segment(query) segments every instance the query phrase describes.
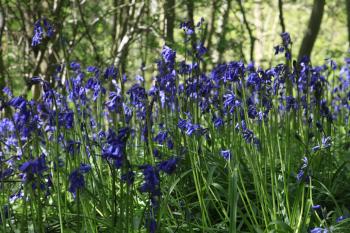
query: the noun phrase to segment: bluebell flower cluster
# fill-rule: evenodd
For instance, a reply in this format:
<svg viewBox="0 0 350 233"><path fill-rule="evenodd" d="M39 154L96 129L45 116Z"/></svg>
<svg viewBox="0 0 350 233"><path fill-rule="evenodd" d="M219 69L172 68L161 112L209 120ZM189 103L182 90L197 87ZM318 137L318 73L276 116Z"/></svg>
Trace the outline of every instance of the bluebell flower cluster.
<svg viewBox="0 0 350 233"><path fill-rule="evenodd" d="M305 154L300 165L291 166L290 170L297 171L296 178L288 180L288 187L296 183L308 182L316 158L320 151L330 153L338 149L340 137L333 137L337 133L348 132L350 105L350 59L346 59L343 67L330 60L324 66L312 66L309 58L304 58L292 67L287 64L282 64L266 69L259 67L253 62L246 64L242 61L231 61L217 64L208 72L202 72L201 67L208 52L202 41L196 41L191 50L191 62L184 60L176 61L180 57L175 50L166 45L161 49L160 59L156 61L157 68L150 89L145 77L137 75L135 81L123 74L113 65L105 67L90 66L86 67L75 61L65 64L59 64L55 70L53 84L36 75L29 80L30 84L42 86L39 100L28 100L23 96L15 96L7 86L2 91L0 109L11 109L10 114L0 119L0 186L10 187L9 203L25 197L27 202L33 200L32 193L28 192L28 186L37 193L42 190L51 191L53 180L70 192L75 198L80 193L92 189L91 180L104 179L105 174L113 174L112 180L117 187L116 194L128 191L127 195L135 194L146 196L143 200L145 204L144 221L149 232L160 232L161 225L157 222L167 177L183 169L181 162L186 161L195 153L200 158L214 154L214 159L230 160L237 146L245 147L242 151L256 155L252 159L262 162L262 148L267 148L264 130L277 130L276 141L284 137L284 132L274 128L285 129L285 123L305 129L297 140L305 144ZM47 19L41 19L34 24L33 46L40 44L45 37L52 37L55 31ZM282 43L275 48L276 53L285 53L287 60L291 59L291 50L292 41L288 33L281 33ZM195 35L203 20L196 25L192 22L181 23L181 28L185 31L187 40L196 39ZM329 73L339 71L339 75L332 84L328 79ZM310 232L329 232L328 228L315 227ZM9 186L5 183L19 178L18 185ZM344 214L335 220L340 223L348 216ZM106 199L106 209L115 204ZM316 213L322 206L316 205L311 207ZM63 71L68 71L63 81L60 77ZM344 123L345 127L333 127L339 122ZM302 154L298 154L292 161L299 161ZM243 163L246 157L236 155ZM56 171L60 174L59 179L53 175ZM192 187L192 182L183 184ZM134 192L136 186L140 192ZM112 213L109 209L106 216ZM248 170L252 168L244 164Z"/></svg>
<svg viewBox="0 0 350 233"><path fill-rule="evenodd" d="M85 186L85 183L84 174L88 173L91 169L91 166L87 164L84 164L82 163L79 168L74 170L69 176L69 181L70 183L68 191L71 192L74 198L76 197L78 190L82 190Z"/></svg>
<svg viewBox="0 0 350 233"><path fill-rule="evenodd" d="M303 163L302 164L298 173L297 172L297 176L296 178L298 182L306 181L307 182L309 178L308 172L308 168L309 164L307 156L306 158L305 156L302 160Z"/></svg>
<svg viewBox="0 0 350 233"><path fill-rule="evenodd" d="M45 17L37 20L34 25L34 34L33 36L31 45L34 47L40 44L41 44L42 41L44 37L44 31L46 36L46 37L50 38L53 37L54 33L54 29L53 27Z"/></svg>

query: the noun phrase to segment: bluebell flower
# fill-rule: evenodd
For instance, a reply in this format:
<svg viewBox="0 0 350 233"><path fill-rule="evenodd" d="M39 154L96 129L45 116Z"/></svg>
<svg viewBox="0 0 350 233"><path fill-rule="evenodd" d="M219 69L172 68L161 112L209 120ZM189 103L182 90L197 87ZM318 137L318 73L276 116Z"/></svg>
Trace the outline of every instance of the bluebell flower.
<svg viewBox="0 0 350 233"><path fill-rule="evenodd" d="M40 19L36 21L34 25L34 34L32 38L32 42L31 44L32 46L36 46L41 43L41 42L43 38L43 29L41 25L41 19Z"/></svg>
<svg viewBox="0 0 350 233"><path fill-rule="evenodd" d="M348 218L349 216L350 215L347 216L343 215L341 216L336 219L336 223L338 223Z"/></svg>
<svg viewBox="0 0 350 233"><path fill-rule="evenodd" d="M197 58L202 58L204 54L208 53L207 52L207 48L205 48L203 43L198 43L196 47L196 54Z"/></svg>
<svg viewBox="0 0 350 233"><path fill-rule="evenodd" d="M313 149L310 149L314 152L316 152L322 148L318 145L315 146L311 148Z"/></svg>
<svg viewBox="0 0 350 233"><path fill-rule="evenodd" d="M37 20L34 24L34 34L32 38L32 43L30 44L34 47L40 44L43 38L44 32L44 28L45 28L47 38L48 37L52 37L54 33L54 29L47 19L45 17ZM43 20L43 22L44 27L43 29L41 21L42 22Z"/></svg>
<svg viewBox="0 0 350 233"><path fill-rule="evenodd" d="M13 95L9 87L4 87L3 90L2 90L5 95L7 95L7 97L12 98L13 96Z"/></svg>
<svg viewBox="0 0 350 233"><path fill-rule="evenodd" d="M224 126L224 121L219 117L214 116L212 120L215 127L215 128L219 128L223 126Z"/></svg>
<svg viewBox="0 0 350 233"><path fill-rule="evenodd" d="M156 195L154 196L160 195L160 181L159 172L157 168L147 164L145 165L143 165L139 168L143 169L144 181L145 182L141 185L140 190L142 192L149 192L152 196Z"/></svg>
<svg viewBox="0 0 350 233"><path fill-rule="evenodd" d="M332 140L330 136L327 137L323 136L321 140L322 142L322 147L325 149L331 147L332 143Z"/></svg>
<svg viewBox="0 0 350 233"><path fill-rule="evenodd" d="M250 73L247 79L247 82L246 83L248 87L252 87L255 91L260 90L261 85L262 83L262 79L260 78L258 73L254 72L253 72L251 73Z"/></svg>
<svg viewBox="0 0 350 233"><path fill-rule="evenodd" d="M129 171L127 172L121 176L121 180L129 185L131 185L134 183L135 177L135 173L133 171Z"/></svg>
<svg viewBox="0 0 350 233"><path fill-rule="evenodd" d="M97 67L93 66L88 66L86 70L87 72L92 73L99 73L99 69Z"/></svg>
<svg viewBox="0 0 350 233"><path fill-rule="evenodd" d="M81 173L79 169L75 169L69 176L69 181L70 183L68 191L72 193L73 197L75 198L78 190L84 188L85 186L85 182L83 174Z"/></svg>
<svg viewBox="0 0 350 233"><path fill-rule="evenodd" d="M173 157L169 159L161 162L157 165L158 169L168 174L172 174L175 170L177 166L177 164L179 160L178 158L174 157Z"/></svg>
<svg viewBox="0 0 350 233"><path fill-rule="evenodd" d="M9 201L11 203L12 203L19 199L20 199L24 196L23 187L22 185L17 192L11 195L10 194Z"/></svg>
<svg viewBox="0 0 350 233"><path fill-rule="evenodd" d="M25 179L29 178L29 179L35 174L41 176L44 171L48 169L48 168L46 165L45 154L42 154L41 156L35 159L24 162L19 168L19 170L27 175L27 178Z"/></svg>
<svg viewBox="0 0 350 233"><path fill-rule="evenodd" d="M81 67L79 63L75 61L74 61L70 63L70 68L74 71L80 71Z"/></svg>
<svg viewBox="0 0 350 233"><path fill-rule="evenodd" d="M275 53L275 55L279 55L277 54L282 53L284 52L284 47L279 45L278 45L274 47Z"/></svg>
<svg viewBox="0 0 350 233"><path fill-rule="evenodd" d="M324 228L317 227L312 229L311 228L310 233L328 233L328 230Z"/></svg>
<svg viewBox="0 0 350 233"><path fill-rule="evenodd" d="M47 19L44 17L43 19L43 23L46 30L46 36L48 37L52 37L54 33L54 29Z"/></svg>
<svg viewBox="0 0 350 233"><path fill-rule="evenodd" d="M309 177L309 175L306 175L306 174L308 167L308 159L307 157L303 157L302 161L303 161L301 168L300 168L298 173L297 174L296 178L298 182L304 181L308 181Z"/></svg>
<svg viewBox="0 0 350 233"><path fill-rule="evenodd" d="M191 21L187 21L185 22L181 22L180 24L180 28L184 30L186 34L186 35L190 35L194 34L193 22Z"/></svg>
<svg viewBox="0 0 350 233"><path fill-rule="evenodd" d="M281 37L284 45L287 46L292 43L290 35L288 32L284 32L280 34Z"/></svg>
<svg viewBox="0 0 350 233"><path fill-rule="evenodd" d="M88 164L81 163L79 169L79 170L82 174L87 173L91 170L91 166Z"/></svg>
<svg viewBox="0 0 350 233"><path fill-rule="evenodd" d="M0 182L6 178L7 178L13 174L14 170L12 168L9 168L5 169L6 170L0 172Z"/></svg>
<svg viewBox="0 0 350 233"><path fill-rule="evenodd" d="M258 111L257 113L256 106L253 104L252 104L248 106L248 117L252 119L255 119L258 115Z"/></svg>
<svg viewBox="0 0 350 233"><path fill-rule="evenodd" d="M6 118L5 118L0 121L0 135L5 135L11 133L15 131L15 127L13 122L10 119Z"/></svg>
<svg viewBox="0 0 350 233"><path fill-rule="evenodd" d="M238 102L236 101L236 97L234 93L232 91L230 92L229 92L224 95L223 94L224 102L224 108L229 110L230 114L231 112L232 114L235 109L235 108L239 106Z"/></svg>
<svg viewBox="0 0 350 233"><path fill-rule="evenodd" d="M230 150L222 150L221 152L221 156L226 160L230 160L231 156L231 154Z"/></svg>
<svg viewBox="0 0 350 233"><path fill-rule="evenodd" d="M27 105L27 100L22 97L15 97L13 98L7 103L11 106L17 109L25 110Z"/></svg>
<svg viewBox="0 0 350 233"><path fill-rule="evenodd" d="M150 233L155 233L157 228L157 224L155 218L154 220L153 218L149 220L149 223L148 228Z"/></svg>
<svg viewBox="0 0 350 233"><path fill-rule="evenodd" d="M169 47L165 45L164 44L161 54L165 62L168 64L174 65L176 56L176 52Z"/></svg>
<svg viewBox="0 0 350 233"><path fill-rule="evenodd" d="M167 143L168 150L169 148L170 150L174 148L174 144L172 140L170 139L172 138L168 138Z"/></svg>
<svg viewBox="0 0 350 233"><path fill-rule="evenodd" d="M153 156L159 159L161 158L161 156L160 151L156 148L154 148L153 151Z"/></svg>
<svg viewBox="0 0 350 233"><path fill-rule="evenodd" d="M298 108L298 104L296 100L293 96L287 96L286 99L286 110L288 111L292 110L290 109L297 110Z"/></svg>
<svg viewBox="0 0 350 233"><path fill-rule="evenodd" d="M122 109L122 97L119 91L117 92L110 92L109 95L109 100L105 102L106 107L107 105L108 110L112 112L116 112L120 113Z"/></svg>
<svg viewBox="0 0 350 233"><path fill-rule="evenodd" d="M108 69L107 67L104 73L104 78L107 79L111 78L116 79L119 73L119 70L115 67L112 65L113 66L109 66Z"/></svg>
<svg viewBox="0 0 350 233"><path fill-rule="evenodd" d="M167 138L168 136L168 132L166 131L160 131L153 139L153 141L159 143L159 144L163 144Z"/></svg>

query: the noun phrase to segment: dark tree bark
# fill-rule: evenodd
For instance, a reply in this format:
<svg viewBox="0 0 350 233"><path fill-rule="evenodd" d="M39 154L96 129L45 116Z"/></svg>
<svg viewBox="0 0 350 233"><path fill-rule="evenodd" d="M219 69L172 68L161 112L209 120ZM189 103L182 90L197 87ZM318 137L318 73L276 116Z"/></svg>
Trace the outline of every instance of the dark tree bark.
<svg viewBox="0 0 350 233"><path fill-rule="evenodd" d="M166 41L173 45L174 42L174 34L175 16L175 0L165 0L164 7L165 16L166 32Z"/></svg>
<svg viewBox="0 0 350 233"><path fill-rule="evenodd" d="M209 52L211 50L212 40L213 34L214 36L215 28L216 15L218 4L218 0L212 0L211 19L209 29L209 31L207 35L207 46L206 46Z"/></svg>
<svg viewBox="0 0 350 233"><path fill-rule="evenodd" d="M231 7L231 0L227 0L227 6L224 12L223 18L222 31L221 36L219 40L217 48L219 53L219 55L218 62L221 63L222 61L223 55L227 47L226 44L226 39L227 29L227 24L229 16L229 14Z"/></svg>
<svg viewBox="0 0 350 233"><path fill-rule="evenodd" d="M187 17L190 22L194 24L194 1L192 0L188 0L187 2L186 0L187 13ZM196 43L196 36L194 32L191 36L191 43L192 47L194 47Z"/></svg>
<svg viewBox="0 0 350 233"><path fill-rule="evenodd" d="M2 38L5 27L5 12L2 4L0 1L0 93L1 93L6 84L5 69L5 67L3 59L3 51ZM1 94L0 95L1 97Z"/></svg>
<svg viewBox="0 0 350 233"><path fill-rule="evenodd" d="M312 11L308 25L308 27L303 39L301 45L298 56L298 60L300 60L303 56L307 55L306 56L310 57L312 50L318 34L321 25L324 9L325 4L325 0L314 0Z"/></svg>
<svg viewBox="0 0 350 233"><path fill-rule="evenodd" d="M241 13L243 17L243 19L246 29L247 29L250 40L250 60L253 61L254 61L254 50L256 38L254 36L251 28L250 27L249 22L247 20L244 7L243 8L242 0L237 0L237 2L239 6Z"/></svg>
<svg viewBox="0 0 350 233"><path fill-rule="evenodd" d="M207 37L206 38L206 47L208 52L208 56L212 55L211 54L211 48L213 41L212 41L215 30L216 15L217 9L219 5L219 0L212 0L211 9L211 15L210 22L208 30L208 33L206 33ZM207 62L203 63L203 71L205 72L207 69L208 62L209 62L213 60L211 59L210 58Z"/></svg>
<svg viewBox="0 0 350 233"><path fill-rule="evenodd" d="M284 21L283 10L283 0L278 0L279 14L279 18L280 24L282 31L282 32L286 32L286 29Z"/></svg>
<svg viewBox="0 0 350 233"><path fill-rule="evenodd" d="M348 37L348 44L349 42L348 46L350 49L350 0L345 0L346 2L347 19Z"/></svg>

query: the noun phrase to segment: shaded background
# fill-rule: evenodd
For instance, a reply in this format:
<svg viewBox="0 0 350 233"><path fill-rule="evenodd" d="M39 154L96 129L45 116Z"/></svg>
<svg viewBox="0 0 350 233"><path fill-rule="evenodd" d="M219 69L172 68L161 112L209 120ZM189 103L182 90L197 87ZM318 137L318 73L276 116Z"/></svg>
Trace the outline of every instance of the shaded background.
<svg viewBox="0 0 350 233"><path fill-rule="evenodd" d="M40 94L39 90L35 90L27 80L33 76L40 76L54 84L52 75L58 64L62 64L73 61L80 61L83 66L94 65L104 68L113 64L129 76L142 75L150 83L155 67L155 62L163 45L166 44L178 51L177 56L180 61L185 50L183 32L179 27L180 22L187 20L198 22L202 16L205 20L203 30L195 35L197 39L201 39L209 51L205 58L206 64L204 68L209 70L215 63L234 60L253 61L264 68L282 61L284 57L274 55L274 46L280 43L280 33L284 31L289 32L293 41L292 55L295 60L305 54L311 56L313 64L323 64L324 60L329 57L341 63L349 50L350 32L350 0L336 0L332 1L318 0L258 0L254 1L232 0L167 0L157 1L153 0L139 1L112 0L96 1L58 0L40 1L0 0L0 88L7 86L11 87L15 93L37 98ZM45 17L55 26L55 36L50 39L44 39L41 45L32 48L33 25L37 19Z"/></svg>

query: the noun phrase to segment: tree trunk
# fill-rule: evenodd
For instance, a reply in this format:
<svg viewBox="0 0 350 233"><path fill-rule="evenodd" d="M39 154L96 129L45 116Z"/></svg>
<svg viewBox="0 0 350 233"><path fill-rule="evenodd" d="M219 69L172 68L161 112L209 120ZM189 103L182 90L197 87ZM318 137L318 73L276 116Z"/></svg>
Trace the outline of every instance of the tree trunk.
<svg viewBox="0 0 350 233"><path fill-rule="evenodd" d="M222 30L221 36L219 40L217 49L218 49L219 54L218 58L218 62L221 63L223 58L223 55L225 51L227 48L226 38L227 30L227 24L231 7L231 0L227 0L226 4L226 8L224 12L222 24Z"/></svg>
<svg viewBox="0 0 350 233"><path fill-rule="evenodd" d="M348 37L348 44L349 42L348 46L350 49L350 0L345 0L346 2L347 19Z"/></svg>
<svg viewBox="0 0 350 233"><path fill-rule="evenodd" d="M282 33L285 32L286 32L285 23L284 24L283 8L283 0L278 0L279 14L279 19L281 27Z"/></svg>
<svg viewBox="0 0 350 233"><path fill-rule="evenodd" d="M237 0L238 6L239 4L240 11L242 15L244 24L248 32L248 33L250 40L250 61L254 61L254 53L255 41L256 39L253 34L252 29L251 29L245 13L245 10L243 6L242 0Z"/></svg>
<svg viewBox="0 0 350 233"><path fill-rule="evenodd" d="M174 34L175 16L175 0L165 0L164 6L165 18L166 37L166 41L170 43L171 46L174 42Z"/></svg>
<svg viewBox="0 0 350 233"><path fill-rule="evenodd" d="M194 2L192 0L188 0L187 2L186 0L187 12L187 16L188 20L193 24L194 27ZM194 49L196 42L196 36L194 32L191 36L191 44Z"/></svg>
<svg viewBox="0 0 350 233"><path fill-rule="evenodd" d="M211 56L211 48L213 41L212 41L215 30L216 14L219 3L218 0L212 0L211 10L211 14L210 23L206 39L207 41L206 47L208 52L208 56ZM207 67L207 63L212 61L212 59L209 59L208 62L203 63L203 71L206 72Z"/></svg>
<svg viewBox="0 0 350 233"><path fill-rule="evenodd" d="M325 0L314 0L313 7L308 26L307 30L302 41L298 56L298 60L300 60L303 56L307 55L306 56L310 57L312 50L318 34L321 25L324 9L325 4Z"/></svg>
<svg viewBox="0 0 350 233"><path fill-rule="evenodd" d="M0 3L0 41L0 96L2 95L2 91L5 86L6 86L5 67L3 59L3 49L2 38L5 27L5 12L1 2Z"/></svg>

